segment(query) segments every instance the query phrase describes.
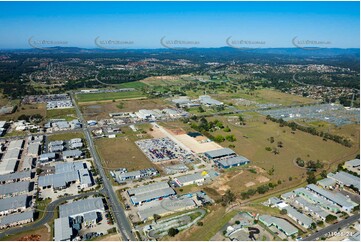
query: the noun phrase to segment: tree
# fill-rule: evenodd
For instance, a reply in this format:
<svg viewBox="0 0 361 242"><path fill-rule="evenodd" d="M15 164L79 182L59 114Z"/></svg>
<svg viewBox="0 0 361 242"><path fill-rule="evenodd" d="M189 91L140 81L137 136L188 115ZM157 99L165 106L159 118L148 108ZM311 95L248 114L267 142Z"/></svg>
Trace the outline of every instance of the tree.
<svg viewBox="0 0 361 242"><path fill-rule="evenodd" d="M225 141L225 139L222 135L218 135L214 137L214 141L218 142L219 143L220 143Z"/></svg>
<svg viewBox="0 0 361 242"><path fill-rule="evenodd" d="M320 175L321 175L322 178L326 178L327 176L327 171L325 170L323 170Z"/></svg>
<svg viewBox="0 0 361 242"><path fill-rule="evenodd" d="M223 130L225 132L230 132L232 130L228 127L230 126L226 126Z"/></svg>
<svg viewBox="0 0 361 242"><path fill-rule="evenodd" d="M197 223L198 226L203 226L203 222L199 221Z"/></svg>
<svg viewBox="0 0 361 242"><path fill-rule="evenodd" d="M318 181L317 180L313 171L311 171L307 173L308 177L307 175L307 179L306 179L308 184L314 184Z"/></svg>
<svg viewBox="0 0 361 242"><path fill-rule="evenodd" d="M199 106L198 110L201 114L202 113L206 111L201 107L203 106Z"/></svg>
<svg viewBox="0 0 361 242"><path fill-rule="evenodd" d="M279 148L283 148L283 142L281 141L280 140L277 144L277 145Z"/></svg>
<svg viewBox="0 0 361 242"><path fill-rule="evenodd" d="M239 225L241 223L239 222L241 221L237 220L236 219L235 224Z"/></svg>
<svg viewBox="0 0 361 242"><path fill-rule="evenodd" d="M161 217L161 216L157 214L153 214L154 221L157 222Z"/></svg>
<svg viewBox="0 0 361 242"><path fill-rule="evenodd" d="M235 142L236 140L235 136L233 135L228 135L224 138L228 141L231 142Z"/></svg>
<svg viewBox="0 0 361 242"><path fill-rule="evenodd" d="M274 143L275 139L274 141L274 137L270 137L269 139L270 143Z"/></svg>
<svg viewBox="0 0 361 242"><path fill-rule="evenodd" d="M336 219L337 221L337 217L331 214L330 214L328 215L327 215L325 220L327 224L328 223L331 223L335 221Z"/></svg>
<svg viewBox="0 0 361 242"><path fill-rule="evenodd" d="M284 215L288 215L286 214L288 213L286 209L282 209L281 211L280 209L280 214Z"/></svg>
<svg viewBox="0 0 361 242"><path fill-rule="evenodd" d="M222 197L222 206L225 206L229 204L234 201L235 201L235 194L233 193L229 190L227 190L225 194Z"/></svg>
<svg viewBox="0 0 361 242"><path fill-rule="evenodd" d="M177 228L173 228L173 227L168 230L168 235L172 237L176 236L175 235L179 233L179 230Z"/></svg>

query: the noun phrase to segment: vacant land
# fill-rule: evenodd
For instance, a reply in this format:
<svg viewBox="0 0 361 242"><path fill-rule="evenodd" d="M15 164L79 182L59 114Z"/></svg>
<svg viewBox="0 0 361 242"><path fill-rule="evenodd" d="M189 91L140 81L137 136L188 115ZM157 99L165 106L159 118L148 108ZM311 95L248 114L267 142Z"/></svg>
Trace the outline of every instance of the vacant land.
<svg viewBox="0 0 361 242"><path fill-rule="evenodd" d="M43 117L45 118L46 114L46 108L45 104L27 104L25 105L20 105L15 112L11 114L3 115L0 117L4 120L16 120L20 117L18 116L25 115L30 116L32 115L39 114Z"/></svg>
<svg viewBox="0 0 361 242"><path fill-rule="evenodd" d="M74 108L67 108L65 109L59 109L47 110L46 115L47 118L50 119L64 119L68 121L72 120L76 118L77 118L77 116Z"/></svg>
<svg viewBox="0 0 361 242"><path fill-rule="evenodd" d="M178 85L183 84L187 81L185 81L179 76L158 76L156 77L149 77L142 80L140 81L143 83L147 85L154 86L163 86Z"/></svg>
<svg viewBox="0 0 361 242"><path fill-rule="evenodd" d="M155 167L152 162L148 160L148 159L142 152L134 142L134 137L123 136L112 139L105 138L96 140L95 144L103 162L105 168L108 168L108 170L112 170L118 168L126 168L130 171L148 168Z"/></svg>
<svg viewBox="0 0 361 242"><path fill-rule="evenodd" d="M249 91L240 91L234 94L228 93L217 94L211 95L215 98L226 103L230 102L235 104L233 99L237 98L241 98L257 102L261 104L270 103L276 104L280 104L284 106L295 105L300 105L305 104L316 103L317 101L313 99L294 95L283 93L282 92L270 89L261 89L263 90Z"/></svg>
<svg viewBox="0 0 361 242"><path fill-rule="evenodd" d="M69 140L75 138L80 138L84 139L85 138L83 133L81 132L70 132L68 133L54 134L47 137L48 141L63 140Z"/></svg>
<svg viewBox="0 0 361 242"><path fill-rule="evenodd" d="M131 91L129 92L120 92L104 93L100 93L82 94L78 94L77 97L78 102L91 102L95 101L112 100L116 100L127 99L144 97L144 95L142 92L138 91Z"/></svg>
<svg viewBox="0 0 361 242"><path fill-rule="evenodd" d="M135 88L139 90L142 88L147 86L147 85L139 81L134 81L136 82L130 82L122 83L118 85L117 84L117 88Z"/></svg>
<svg viewBox="0 0 361 242"><path fill-rule="evenodd" d="M238 213L237 211L232 211L226 214L226 209L219 205L214 205L208 209L211 211L206 215L205 219L200 220L203 222L203 226L192 226L190 229L183 231L174 237L168 238L168 239L176 241L178 240L183 241L209 241L228 221Z"/></svg>
<svg viewBox="0 0 361 242"><path fill-rule="evenodd" d="M306 174L306 170L295 165L295 160L298 156L306 161L311 160L324 162L326 164L325 168L328 168L328 164L341 162L355 157L359 152L359 140L350 149L332 141L323 141L321 137L316 136L300 131L293 131L287 127L280 127L279 124L266 120L265 117L254 113L249 113L243 115L246 120L246 125L239 125L236 119L225 116L217 118L222 121L225 126L229 126L232 131L228 133L220 130L211 133L215 136L220 135L226 136L232 133L238 141L230 142L226 141L221 143L222 146L227 147L231 144L235 146L234 150L240 155L243 155L251 160L251 164L262 168L268 173L274 168L273 175L270 176L271 180L276 181L279 179L283 180L287 180L291 177L296 178ZM279 153L275 155L272 151L267 151L266 147L274 148L278 149ZM282 148L277 147L279 142L282 142ZM272 144L269 137L273 137L274 141ZM353 132L359 132L359 128Z"/></svg>
<svg viewBox="0 0 361 242"><path fill-rule="evenodd" d="M45 225L43 226L42 226L38 229L17 234L6 237L0 240L13 241L52 241L52 239L47 227Z"/></svg>
<svg viewBox="0 0 361 242"><path fill-rule="evenodd" d="M164 100L160 99L136 99L132 100L124 100L113 102L112 101L108 102L101 102L89 104L85 103L79 105L84 115L85 119L100 119L109 118L109 113L122 112L134 112L140 109L160 109L165 108L169 106Z"/></svg>

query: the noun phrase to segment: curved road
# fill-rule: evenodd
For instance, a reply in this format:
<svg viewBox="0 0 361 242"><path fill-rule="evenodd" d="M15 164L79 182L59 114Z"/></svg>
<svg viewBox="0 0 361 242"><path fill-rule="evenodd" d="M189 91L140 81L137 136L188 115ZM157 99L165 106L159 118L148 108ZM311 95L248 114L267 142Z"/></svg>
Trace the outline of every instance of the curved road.
<svg viewBox="0 0 361 242"><path fill-rule="evenodd" d="M33 223L26 225L22 227L15 227L4 231L0 233L0 239L2 239L7 236L16 234L24 232L31 230L33 230L49 222L53 219L56 208L62 203L68 200L98 194L102 194L102 192L94 191L90 192L71 196L63 197L52 202L47 206L45 212L44 210L44 215L41 219L37 220Z"/></svg>

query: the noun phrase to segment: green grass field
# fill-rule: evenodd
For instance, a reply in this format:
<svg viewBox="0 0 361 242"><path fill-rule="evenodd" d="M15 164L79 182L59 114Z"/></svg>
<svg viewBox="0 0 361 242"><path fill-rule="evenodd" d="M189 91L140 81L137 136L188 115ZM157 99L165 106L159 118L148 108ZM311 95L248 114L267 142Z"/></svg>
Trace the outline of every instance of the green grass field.
<svg viewBox="0 0 361 242"><path fill-rule="evenodd" d="M70 133L67 133L55 134L48 136L48 140L50 141L61 140L69 140L75 138L80 138L84 139L85 138L83 133L81 132L74 132Z"/></svg>
<svg viewBox="0 0 361 242"><path fill-rule="evenodd" d="M129 92L124 92L104 93L100 93L82 94L78 94L77 96L77 100L80 102L87 102L100 101L111 100L128 99L135 98L144 97L144 94L142 92L138 91L133 91Z"/></svg>
<svg viewBox="0 0 361 242"><path fill-rule="evenodd" d="M147 85L139 81L134 81L136 82L131 82L123 83L116 86L119 88L132 88L141 89L143 87L147 86Z"/></svg>
<svg viewBox="0 0 361 242"><path fill-rule="evenodd" d="M72 120L76 118L77 118L76 113L74 108L68 108L66 109L59 109L47 110L46 113L46 117L49 119L64 119L68 121Z"/></svg>

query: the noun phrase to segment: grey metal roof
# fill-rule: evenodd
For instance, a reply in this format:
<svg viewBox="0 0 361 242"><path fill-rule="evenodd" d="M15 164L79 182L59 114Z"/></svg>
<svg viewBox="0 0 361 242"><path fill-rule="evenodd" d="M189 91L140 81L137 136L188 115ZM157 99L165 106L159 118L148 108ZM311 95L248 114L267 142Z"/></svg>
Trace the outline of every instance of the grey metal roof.
<svg viewBox="0 0 361 242"><path fill-rule="evenodd" d="M9 150L9 148L3 156L2 159L3 161L8 160L15 160L19 159L20 151L19 149L13 149Z"/></svg>
<svg viewBox="0 0 361 242"><path fill-rule="evenodd" d="M1 196L14 194L16 193L25 192L29 192L30 186L30 182L28 181L21 181L23 182L10 183L2 185L0 185L0 194Z"/></svg>
<svg viewBox="0 0 361 242"><path fill-rule="evenodd" d="M270 204L275 205L279 203L284 202L282 200L276 197L271 197L270 199L269 197L269 202Z"/></svg>
<svg viewBox="0 0 361 242"><path fill-rule="evenodd" d="M0 176L0 182L12 181L15 180L20 179L31 178L31 172L29 171L24 171L20 172L17 172L9 174L1 175Z"/></svg>
<svg viewBox="0 0 361 242"><path fill-rule="evenodd" d="M77 171L71 171L71 172L55 174L47 175L43 176L39 176L38 183L40 187L52 186L55 188L65 187L66 183L74 181L79 180L79 176Z"/></svg>
<svg viewBox="0 0 361 242"><path fill-rule="evenodd" d="M133 195L133 194L136 195L148 192L150 192L166 188L170 187L168 186L170 185L166 182L159 182L155 183L152 183L148 185L142 186L136 188L130 189L127 190L128 194Z"/></svg>
<svg viewBox="0 0 361 242"><path fill-rule="evenodd" d="M298 229L288 222L286 220L271 216L267 215L263 215L259 216L259 218L262 222L266 223L267 226L272 226L272 225L276 226L281 229L287 234L285 235L291 235L297 233L298 233Z"/></svg>
<svg viewBox="0 0 361 242"><path fill-rule="evenodd" d="M328 178L324 178L324 179L317 181L317 184L322 185L320 186L329 187L335 185L336 181L334 179Z"/></svg>
<svg viewBox="0 0 361 242"><path fill-rule="evenodd" d="M56 141L49 142L48 146L50 147L51 146L56 146L63 145L64 141L60 140L56 140Z"/></svg>
<svg viewBox="0 0 361 242"><path fill-rule="evenodd" d="M360 159L355 159L347 161L346 160L345 165L346 165L354 167L359 167L360 165Z"/></svg>
<svg viewBox="0 0 361 242"><path fill-rule="evenodd" d="M104 204L102 200L102 198L98 197L96 198L88 198L76 201L66 204L60 205L59 208L59 217L64 217L75 216L94 211L104 211Z"/></svg>
<svg viewBox="0 0 361 242"><path fill-rule="evenodd" d="M204 178L201 173L193 173L195 174L190 174L174 178L180 183L183 184L183 183L194 182L201 179L205 180L204 179Z"/></svg>
<svg viewBox="0 0 361 242"><path fill-rule="evenodd" d="M64 173L78 170L83 169L84 169L84 165L83 162L60 162L55 164L55 173L59 174L60 173Z"/></svg>
<svg viewBox="0 0 361 242"><path fill-rule="evenodd" d="M10 142L8 146L8 150L15 149L21 149L23 147L24 141L25 140L20 139L22 140L15 140Z"/></svg>
<svg viewBox="0 0 361 242"><path fill-rule="evenodd" d="M310 227L313 222L313 220L307 216L297 211L297 210L290 206L285 207L285 210L286 208L288 214L290 217L295 219L299 221L307 227Z"/></svg>
<svg viewBox="0 0 361 242"><path fill-rule="evenodd" d="M317 195L304 188L298 188L293 191L297 194L300 195L301 195L314 202L315 203L319 204L320 206L325 208L327 207L331 209L332 210L339 210L339 208L335 205L329 201L324 199Z"/></svg>
<svg viewBox="0 0 361 242"><path fill-rule="evenodd" d="M246 157L240 156L235 156L237 157L233 157L226 159L218 161L222 166L232 166L244 163L249 163L250 161Z"/></svg>
<svg viewBox="0 0 361 242"><path fill-rule="evenodd" d="M24 160L22 164L22 170L29 170L34 168L35 167L34 162L34 158L30 156L25 156ZM29 172L31 171L26 171Z"/></svg>
<svg viewBox="0 0 361 242"><path fill-rule="evenodd" d="M27 211L22 213L12 214L5 216L0 218L0 226L5 226L10 224L27 220L32 219L33 219L34 215L34 210L30 210L32 211Z"/></svg>
<svg viewBox="0 0 361 242"><path fill-rule="evenodd" d="M168 187L168 188L161 189L148 192L132 196L131 199L133 202L134 203L138 203L154 199L171 195L175 194L175 192L172 188Z"/></svg>
<svg viewBox="0 0 361 242"><path fill-rule="evenodd" d="M329 213L325 211L318 206L307 201L301 197L297 197L295 200L301 205L310 211L311 211L316 214L323 218L326 218L327 215L329 215Z"/></svg>
<svg viewBox="0 0 361 242"><path fill-rule="evenodd" d="M355 207L355 203L348 201L347 197L339 193L332 193L321 188L313 184L310 184L306 187L313 191L330 200L342 207L348 208L352 207L351 208Z"/></svg>
<svg viewBox="0 0 361 242"><path fill-rule="evenodd" d="M232 150L228 148L221 148L223 149L214 150L206 152L204 153L207 155L212 158L215 158L224 156L235 155L235 152Z"/></svg>
<svg viewBox="0 0 361 242"><path fill-rule="evenodd" d="M63 157L75 157L80 156L82 155L82 151L81 151L77 149L75 150L68 150L63 152Z"/></svg>
<svg viewBox="0 0 361 242"><path fill-rule="evenodd" d="M26 207L29 205L28 200L28 196L26 195L19 195L21 196L17 196L1 199L0 200L0 211L6 211L12 209L16 209L22 207Z"/></svg>
<svg viewBox="0 0 361 242"><path fill-rule="evenodd" d="M96 211L92 211L88 213L85 213L83 217L85 223L86 222L90 222L97 219L98 216Z"/></svg>
<svg viewBox="0 0 361 242"><path fill-rule="evenodd" d="M32 154L37 155L39 154L40 147L39 143L30 143L28 147L28 154Z"/></svg>
<svg viewBox="0 0 361 242"><path fill-rule="evenodd" d="M39 157L39 160L48 159L53 159L57 156L56 155L55 153L43 153L45 154L41 154Z"/></svg>
<svg viewBox="0 0 361 242"><path fill-rule="evenodd" d="M71 229L70 224L69 217L65 217L63 218L58 218L54 220L54 240L57 241L70 240L73 234L72 227Z"/></svg>
<svg viewBox="0 0 361 242"><path fill-rule="evenodd" d="M334 174L335 173L330 173L326 176L347 186L351 186L352 185L357 188L360 189L360 177L355 176L345 172L341 171Z"/></svg>
<svg viewBox="0 0 361 242"><path fill-rule="evenodd" d="M78 172L79 173L80 183L83 184L89 185L93 183L92 182L91 176L88 169L79 169Z"/></svg>

